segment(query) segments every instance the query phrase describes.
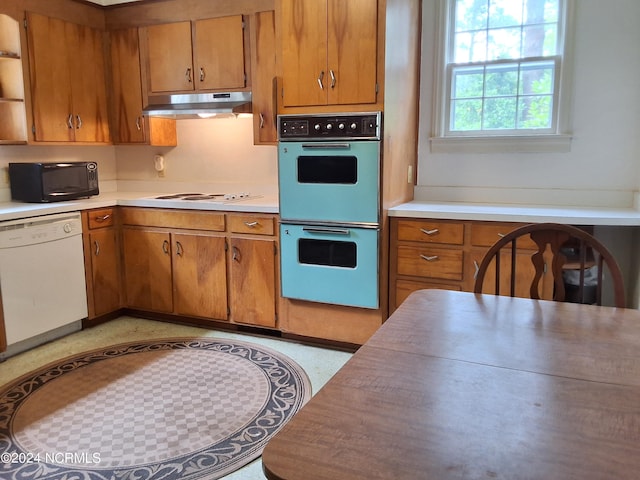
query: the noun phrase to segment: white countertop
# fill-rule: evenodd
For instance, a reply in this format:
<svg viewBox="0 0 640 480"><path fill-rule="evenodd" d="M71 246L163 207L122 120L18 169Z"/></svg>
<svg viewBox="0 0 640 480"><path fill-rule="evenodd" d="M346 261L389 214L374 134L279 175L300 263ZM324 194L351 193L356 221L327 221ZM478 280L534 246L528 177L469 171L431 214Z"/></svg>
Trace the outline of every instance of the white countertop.
<svg viewBox="0 0 640 480"><path fill-rule="evenodd" d="M513 205L443 202L412 201L391 208L388 212L390 216L398 217L467 220L504 221L529 223L551 222L578 225L635 226L640 226L640 211L632 208L565 207Z"/></svg>
<svg viewBox="0 0 640 480"><path fill-rule="evenodd" d="M49 203L34 203L8 202L0 203L0 221L5 221L51 214L114 206L118 205L127 206L208 210L239 212L266 213L279 213L277 195L265 195L240 201L224 202L214 202L163 200L152 198L167 193L143 192L111 192L102 194L86 199Z"/></svg>

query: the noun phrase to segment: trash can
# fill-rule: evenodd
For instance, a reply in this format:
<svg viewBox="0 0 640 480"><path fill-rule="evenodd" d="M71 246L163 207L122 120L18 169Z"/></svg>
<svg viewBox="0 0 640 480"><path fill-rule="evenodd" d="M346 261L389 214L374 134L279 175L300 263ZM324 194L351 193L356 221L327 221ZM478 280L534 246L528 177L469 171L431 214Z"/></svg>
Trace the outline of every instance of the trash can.
<svg viewBox="0 0 640 480"><path fill-rule="evenodd" d="M563 271L563 281L565 289L565 302L575 303L592 304L596 303L598 268L599 266L595 265L585 269L583 282L584 288L583 298L581 303L579 286L580 282L580 269L568 269Z"/></svg>

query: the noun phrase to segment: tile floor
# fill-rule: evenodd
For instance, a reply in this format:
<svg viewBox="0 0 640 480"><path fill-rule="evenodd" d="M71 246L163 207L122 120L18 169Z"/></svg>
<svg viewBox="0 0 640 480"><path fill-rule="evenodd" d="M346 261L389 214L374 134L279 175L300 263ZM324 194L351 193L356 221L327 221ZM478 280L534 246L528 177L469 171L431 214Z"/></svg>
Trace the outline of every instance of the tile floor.
<svg viewBox="0 0 640 480"><path fill-rule="evenodd" d="M0 387L18 377L41 366L67 356L113 344L153 338L184 336L203 336L238 339L266 346L287 355L303 367L310 379L314 393L320 389L351 356L351 353L305 345L299 343L270 337L204 329L130 317L121 317L107 323L75 333L7 359L0 366ZM262 472L261 461L258 459L245 467L225 477L225 480L261 480L265 478Z"/></svg>

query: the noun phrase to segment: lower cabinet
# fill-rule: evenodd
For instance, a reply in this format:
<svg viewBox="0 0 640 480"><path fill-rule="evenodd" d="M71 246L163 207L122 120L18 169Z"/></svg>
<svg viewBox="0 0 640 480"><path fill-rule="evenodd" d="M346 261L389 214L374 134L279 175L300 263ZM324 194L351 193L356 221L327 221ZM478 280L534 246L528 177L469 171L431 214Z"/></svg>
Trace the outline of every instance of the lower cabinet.
<svg viewBox="0 0 640 480"><path fill-rule="evenodd" d="M120 247L115 208L89 210L82 212L83 232L83 244L84 248L88 306L88 315L90 319L118 311L122 305L121 293Z"/></svg>
<svg viewBox="0 0 640 480"><path fill-rule="evenodd" d="M415 290L427 288L438 288L473 292L479 265L490 247L502 236L523 224L516 223L419 219L393 217L391 222L390 283L389 295L390 314ZM536 248L535 243L528 238L518 240L516 255L516 296L529 297L529 285L535 272L530 259ZM490 265L483 286L483 293L495 293L494 273L496 268ZM550 299L553 295L553 280L545 276L542 281L540 297ZM510 255L502 255L501 273L510 274ZM501 284L501 294L508 294L510 280L506 278Z"/></svg>

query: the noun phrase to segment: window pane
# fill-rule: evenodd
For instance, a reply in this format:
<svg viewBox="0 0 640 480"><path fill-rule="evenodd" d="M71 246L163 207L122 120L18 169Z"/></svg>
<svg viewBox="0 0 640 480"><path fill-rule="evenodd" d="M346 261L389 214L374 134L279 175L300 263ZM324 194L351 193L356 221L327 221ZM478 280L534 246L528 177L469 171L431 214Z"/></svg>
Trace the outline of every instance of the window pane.
<svg viewBox="0 0 640 480"><path fill-rule="evenodd" d="M479 32L461 33L455 35L454 58L454 63L462 63L481 62L486 60L487 38L486 31L477 31Z"/></svg>
<svg viewBox="0 0 640 480"><path fill-rule="evenodd" d="M546 23L554 23L558 22L559 10L558 0L527 0L525 3L525 7L523 13L524 16L523 20L523 24Z"/></svg>
<svg viewBox="0 0 640 480"><path fill-rule="evenodd" d="M489 97L496 96L515 96L518 91L518 65L516 64L491 66L486 68L485 85L485 96Z"/></svg>
<svg viewBox="0 0 640 480"><path fill-rule="evenodd" d="M552 105L553 97L549 95L544 96L533 96L521 97L519 102L518 123L518 128L525 129L551 128L552 124Z"/></svg>
<svg viewBox="0 0 640 480"><path fill-rule="evenodd" d="M489 28L505 27L510 26L518 26L522 24L523 7L522 0L490 0L489 17Z"/></svg>
<svg viewBox="0 0 640 480"><path fill-rule="evenodd" d="M451 102L451 129L457 131L480 130L482 126L481 116L482 114L482 100L455 100Z"/></svg>
<svg viewBox="0 0 640 480"><path fill-rule="evenodd" d="M473 67L475 68L458 68L453 71L453 81L452 98L456 99L465 98L481 98L483 95L483 68Z"/></svg>
<svg viewBox="0 0 640 480"><path fill-rule="evenodd" d="M519 86L519 95L544 94L552 94L554 90L554 73L555 65L550 62L541 62L539 63L521 64Z"/></svg>
<svg viewBox="0 0 640 480"><path fill-rule="evenodd" d="M489 31L488 48L487 60L508 59L517 59L521 57L521 27L516 28L503 28Z"/></svg>
<svg viewBox="0 0 640 480"><path fill-rule="evenodd" d="M455 17L455 32L487 29L488 13L488 4L487 0L459 0L456 2Z"/></svg>
<svg viewBox="0 0 640 480"><path fill-rule="evenodd" d="M487 98L484 103L483 122L484 129L516 129L516 97L508 97L502 98Z"/></svg>

